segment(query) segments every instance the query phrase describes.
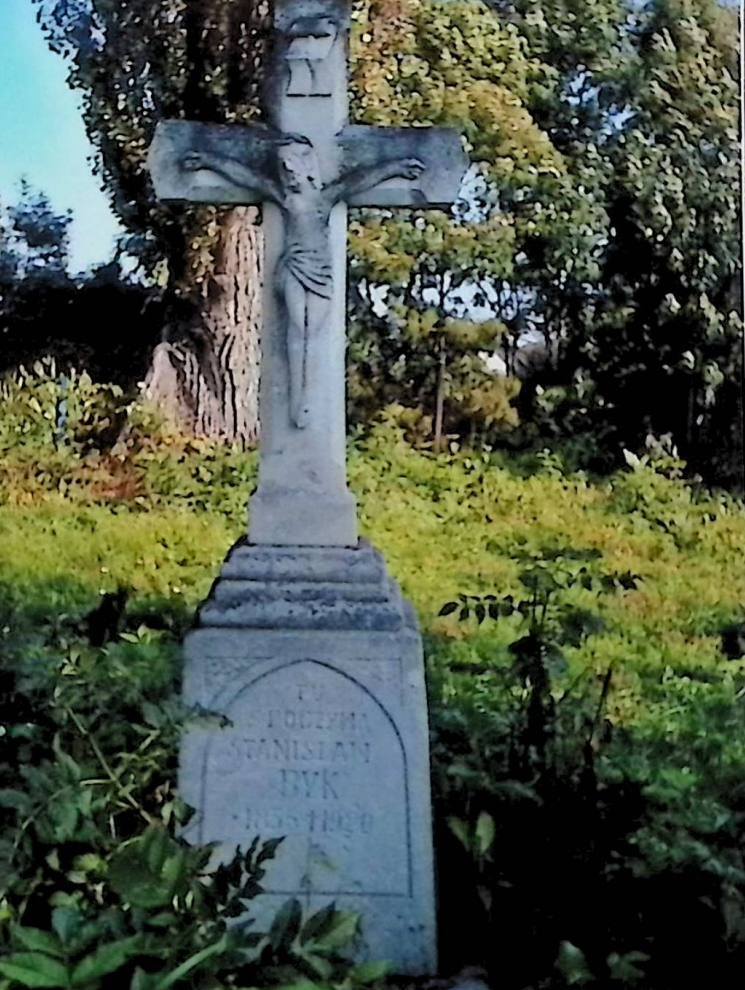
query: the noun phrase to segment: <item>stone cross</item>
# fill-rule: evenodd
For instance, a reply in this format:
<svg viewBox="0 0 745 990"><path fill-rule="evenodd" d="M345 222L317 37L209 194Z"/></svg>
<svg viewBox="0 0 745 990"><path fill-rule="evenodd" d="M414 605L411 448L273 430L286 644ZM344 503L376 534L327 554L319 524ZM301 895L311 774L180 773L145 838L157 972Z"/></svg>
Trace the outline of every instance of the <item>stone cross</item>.
<svg viewBox="0 0 745 990"><path fill-rule="evenodd" d="M157 196L163 200L221 204L263 204L265 243L262 361L260 396L261 445L258 488L250 504L249 542L254 545L356 547L356 504L345 483L345 323L347 206L444 207L455 201L467 164L458 135L442 128L385 128L348 124L347 74L349 13L344 0L276 0L274 54L264 95L266 125L217 125L185 121L160 121L150 152L149 164Z"/></svg>

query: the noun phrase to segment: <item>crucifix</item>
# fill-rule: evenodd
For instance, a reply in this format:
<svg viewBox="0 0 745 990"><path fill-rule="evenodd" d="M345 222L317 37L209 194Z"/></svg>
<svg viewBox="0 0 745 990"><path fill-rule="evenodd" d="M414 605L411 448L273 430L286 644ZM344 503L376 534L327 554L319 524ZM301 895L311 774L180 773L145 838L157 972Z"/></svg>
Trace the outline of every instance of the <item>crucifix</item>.
<svg viewBox="0 0 745 990"><path fill-rule="evenodd" d="M356 504L346 485L345 386L346 226L347 206L445 207L455 201L467 164L458 134L443 128L387 128L348 124L347 74L349 14L345 0L276 0L274 49L264 95L265 124L242 126L179 121L159 122L148 160L157 196L162 200L222 204L262 204L265 243L260 411L261 432L258 488L250 503L249 542L257 545L353 547L357 545Z"/></svg>
<svg viewBox="0 0 745 990"><path fill-rule="evenodd" d="M259 484L250 504L249 539L233 546L184 646L183 695L186 705L226 715L224 726L192 725L181 740L178 792L195 810L187 835L215 845L213 855L226 862L255 835L284 837L282 851L251 910L259 925L269 924L280 904L296 897L309 912L332 903L363 915L362 957L390 959L394 972L418 974L437 971L427 709L422 648L414 614L372 546L357 539L355 502L345 483L345 332L346 222L348 205L391 207L445 207L456 199L467 164L458 135L446 129L355 126L347 123L347 59L349 23L347 0L276 0L273 57L267 75L264 125L228 126L170 120L158 124L149 161L157 196L164 200L227 204L262 204L265 236Z"/></svg>

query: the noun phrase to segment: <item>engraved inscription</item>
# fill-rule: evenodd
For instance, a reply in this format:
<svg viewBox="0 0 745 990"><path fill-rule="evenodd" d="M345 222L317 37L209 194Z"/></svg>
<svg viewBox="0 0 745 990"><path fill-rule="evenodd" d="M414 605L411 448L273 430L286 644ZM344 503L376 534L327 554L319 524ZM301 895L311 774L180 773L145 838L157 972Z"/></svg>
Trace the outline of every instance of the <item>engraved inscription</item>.
<svg viewBox="0 0 745 990"><path fill-rule="evenodd" d="M370 763L371 747L370 741L363 741L339 739L329 740L325 739L313 740L277 736L256 738L242 737L230 740L224 751L226 758L220 767L215 768L218 773L234 773L248 761L258 761L291 764L309 762L347 764L360 763Z"/></svg>
<svg viewBox="0 0 745 990"><path fill-rule="evenodd" d="M375 818L371 812L357 812L335 809L311 809L305 813L288 811L282 808L266 808L257 810L250 810L245 823L251 834L307 834L313 836L340 834L347 836L361 835L368 836L373 833Z"/></svg>
<svg viewBox="0 0 745 990"><path fill-rule="evenodd" d="M410 886L410 843L406 756L394 720L372 694L354 679L320 662L302 660L268 672L239 691L225 711L232 724L212 737L204 761L202 806L205 810L202 840L246 845L256 833L265 838L285 836L281 851L267 876L267 891L306 893L312 889L338 894L363 891L373 886L378 894L406 894ZM375 858L376 847L392 851L383 872Z"/></svg>

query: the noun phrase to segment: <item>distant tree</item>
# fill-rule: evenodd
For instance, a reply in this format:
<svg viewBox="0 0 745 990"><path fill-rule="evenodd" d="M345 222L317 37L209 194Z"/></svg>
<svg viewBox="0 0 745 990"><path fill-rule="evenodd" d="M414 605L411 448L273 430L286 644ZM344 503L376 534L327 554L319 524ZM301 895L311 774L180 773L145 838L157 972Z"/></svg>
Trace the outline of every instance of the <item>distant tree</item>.
<svg viewBox="0 0 745 990"><path fill-rule="evenodd" d="M517 421L511 402L518 389L517 382L492 374L483 359L508 337L518 322L520 236L516 214L503 204L506 189L517 189L536 231L546 234L546 222L555 223L554 210L570 226L573 203L561 157L525 107L532 91L546 86L545 67L529 55L524 39L479 2L420 3L416 0L374 0L358 9L353 40L353 105L357 119L376 124L453 126L462 133L474 164L463 201L453 215L415 210L405 219L368 211L352 224L351 244L354 303L351 330L351 399L366 412L378 404L418 405L431 420L435 445L450 430L490 429Z"/></svg>
<svg viewBox="0 0 745 990"><path fill-rule="evenodd" d="M126 244L161 288L168 313L161 340L155 348L147 383L149 394L186 430L208 436L248 440L256 437L259 354L261 236L254 208L223 209L164 206L155 201L144 161L157 119L165 117L228 122L243 122L257 114L257 97L269 9L263 0L119 0L33 0L50 46L64 57L69 69L68 83L82 94L86 129L97 151L97 165L114 209L129 234Z"/></svg>
<svg viewBox="0 0 745 990"><path fill-rule="evenodd" d="M70 212L59 213L54 210L47 195L34 189L22 179L18 200L14 203L0 203L0 343L8 347L10 322L18 316L21 300L33 294L41 304L41 298L49 289L69 283L68 262Z"/></svg>
<svg viewBox="0 0 745 990"><path fill-rule="evenodd" d="M130 391L142 379L147 367L148 346L163 315L156 295L141 284L123 277L115 260L80 278L69 275L69 238L70 212L56 212L46 195L22 181L19 196L15 202L0 203L0 373L23 366L30 369L39 361L63 374L72 369L88 371L96 380L115 383ZM101 328L110 326L113 312L126 333L110 340Z"/></svg>
<svg viewBox="0 0 745 990"><path fill-rule="evenodd" d="M54 210L46 193L33 189L26 180L22 178L17 203L0 204L0 276L6 283L17 283L27 278L55 280L66 279L69 257L69 228L72 218L70 211L59 213Z"/></svg>
<svg viewBox="0 0 745 990"><path fill-rule="evenodd" d="M742 270L739 205L741 145L738 124L738 12L714 0L655 0L642 4L619 0L497 0L492 4L526 39L532 52L548 66L549 85L530 94L529 110L553 141L584 200L584 221L556 231L556 238L526 240L524 273L553 361L544 374L544 384L556 386L540 398L545 423L570 436L584 431L615 447L639 445L648 433L672 435L683 455L711 477L734 478L741 425L741 306L735 290ZM581 248L591 229L594 243L589 253Z"/></svg>
<svg viewBox="0 0 745 990"><path fill-rule="evenodd" d="M594 374L607 403L622 411L627 431L638 437L648 431L673 434L687 457L703 469L710 468L712 456L727 457L736 407L735 396L741 388L742 321L733 292L733 281L741 270L742 233L740 212L741 146L739 136L736 12L712 0L659 0L640 16L635 26L636 59L627 81L629 120L609 150L614 179L607 199L613 234L602 271L606 298L588 345L601 349L607 361ZM640 408L627 400L633 394L648 396Z"/></svg>
<svg viewBox="0 0 745 990"><path fill-rule="evenodd" d="M444 398L452 427L470 387L477 390L478 351L498 342L509 372L523 365L516 344L526 330L543 336L544 345L518 401L522 417L550 434L579 439L580 448L613 458L623 446L639 447L648 434L670 434L693 466L718 475L737 458L736 432L741 418L741 307L736 289L741 268L737 75L738 13L713 0L491 0L487 8L477 3L429 3L418 0L374 0L358 8L354 76L357 116L373 123L440 123L461 127L484 181L457 219L414 213L413 224L378 214L353 228L352 398L366 407L406 395L439 421ZM449 325L459 329L481 307L495 335L470 334L472 352L447 335Z"/></svg>

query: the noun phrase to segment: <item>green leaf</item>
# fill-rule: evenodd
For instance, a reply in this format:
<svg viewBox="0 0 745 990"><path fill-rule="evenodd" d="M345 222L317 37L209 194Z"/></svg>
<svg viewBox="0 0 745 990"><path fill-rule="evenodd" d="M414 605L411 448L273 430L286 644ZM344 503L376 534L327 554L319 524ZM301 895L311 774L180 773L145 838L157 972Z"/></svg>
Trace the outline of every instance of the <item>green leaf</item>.
<svg viewBox="0 0 745 990"><path fill-rule="evenodd" d="M73 838L79 821L79 812L74 794L70 794L58 800L53 806L50 812L54 836L57 842L67 842Z"/></svg>
<svg viewBox="0 0 745 990"><path fill-rule="evenodd" d="M526 800L540 805L544 802L536 791L524 782L508 779L507 780L495 782L493 786L493 791L495 795L504 797L512 801Z"/></svg>
<svg viewBox="0 0 745 990"><path fill-rule="evenodd" d="M224 935L217 942L194 954L159 981L153 985L152 990L168 990L182 979L189 973L198 968L205 961L213 956L221 954L229 947L228 935Z"/></svg>
<svg viewBox="0 0 745 990"><path fill-rule="evenodd" d="M178 923L178 917L173 912L165 911L146 918L146 924L152 927L169 927Z"/></svg>
<svg viewBox="0 0 745 990"><path fill-rule="evenodd" d="M30 814L33 808L33 801L26 793L13 789L8 788L4 789L0 789L0 808L14 809L26 815Z"/></svg>
<svg viewBox="0 0 745 990"><path fill-rule="evenodd" d="M276 853L278 846L284 841L284 837L280 837L265 841L256 859L256 864L257 866L270 859L273 859Z"/></svg>
<svg viewBox="0 0 745 990"><path fill-rule="evenodd" d="M0 973L26 987L35 988L66 988L70 986L68 968L59 961L41 953L31 952L13 954L4 961L0 961Z"/></svg>
<svg viewBox="0 0 745 990"><path fill-rule="evenodd" d="M18 926L12 930L13 940L18 942L25 948L33 952L40 952L55 957L64 957L64 950L60 940L54 933L35 928Z"/></svg>
<svg viewBox="0 0 745 990"><path fill-rule="evenodd" d="M55 754L57 764L66 769L70 779L77 783L81 782L82 776L82 770L78 763L65 751L61 747L59 735L55 735L52 745L53 750Z"/></svg>
<svg viewBox="0 0 745 990"><path fill-rule="evenodd" d="M361 964L353 969L350 976L353 981L360 984L364 984L371 983L384 978L388 973L390 969L390 964L385 961L372 961Z"/></svg>
<svg viewBox="0 0 745 990"><path fill-rule="evenodd" d="M84 922L84 918L78 908L70 905L63 905L55 908L52 912L52 927L64 945L75 937L80 930Z"/></svg>
<svg viewBox="0 0 745 990"><path fill-rule="evenodd" d="M607 963L611 979L628 983L644 978L644 971L635 964L648 962L650 958L647 954L637 951L632 951L621 955L614 952L608 956Z"/></svg>
<svg viewBox="0 0 745 990"><path fill-rule="evenodd" d="M303 944L317 938L321 937L332 926L334 917L336 913L336 907L334 901L314 913L307 919L302 927L300 935L300 942Z"/></svg>
<svg viewBox="0 0 745 990"><path fill-rule="evenodd" d="M147 725L156 728L161 728L166 719L166 715L160 707L148 701L143 701L141 708L143 720Z"/></svg>
<svg viewBox="0 0 745 990"><path fill-rule="evenodd" d="M173 855L166 859L162 866L161 873L164 881L169 884L171 890L176 890L182 885L186 878L188 870L188 857L185 848L177 847Z"/></svg>
<svg viewBox="0 0 745 990"><path fill-rule="evenodd" d="M481 812L478 818L475 831L475 836L478 853L483 856L489 851L493 844L496 832L494 820L491 815L486 812Z"/></svg>
<svg viewBox="0 0 745 990"><path fill-rule="evenodd" d="M563 976L568 985L580 985L588 982L593 979L584 954L579 948L568 941L562 941L560 947L555 966Z"/></svg>
<svg viewBox="0 0 745 990"><path fill-rule="evenodd" d="M161 827L157 826L147 830L145 834L124 844L113 854L109 869L109 881L112 889L131 905L147 909L168 906L173 896L175 886L184 879L185 863L185 852Z"/></svg>
<svg viewBox="0 0 745 990"><path fill-rule="evenodd" d="M161 978L159 974L148 973L138 967L135 971L131 981L129 990L154 990L159 979Z"/></svg>
<svg viewBox="0 0 745 990"><path fill-rule="evenodd" d="M325 932L322 937L316 939L313 943L315 950L329 952L344 948L354 939L358 932L360 917L359 912L347 911L336 911L332 922Z"/></svg>
<svg viewBox="0 0 745 990"><path fill-rule="evenodd" d="M142 944L142 937L137 935L111 943L100 945L91 953L82 959L74 968L71 978L71 983L73 987L81 986L88 982L96 980L119 969L133 956L139 954Z"/></svg>
<svg viewBox="0 0 745 990"><path fill-rule="evenodd" d="M468 825L464 820L452 816L447 818L447 824L451 831L461 843L466 850L470 851L471 847L471 843Z"/></svg>
<svg viewBox="0 0 745 990"><path fill-rule="evenodd" d="M334 968L332 963L326 957L310 951L301 951L300 957L307 966L319 977L326 982L331 979Z"/></svg>
<svg viewBox="0 0 745 990"><path fill-rule="evenodd" d="M277 913L269 929L268 936L271 947L276 951L282 948L288 948L299 932L302 920L302 908L298 899L294 898L285 902Z"/></svg>
<svg viewBox="0 0 745 990"><path fill-rule="evenodd" d="M149 827L140 839L135 841L139 842L139 849L148 867L153 874L160 873L168 857L173 851L173 841L165 828L158 825Z"/></svg>

